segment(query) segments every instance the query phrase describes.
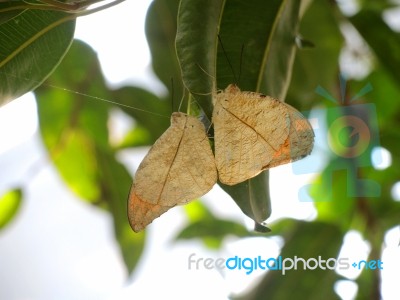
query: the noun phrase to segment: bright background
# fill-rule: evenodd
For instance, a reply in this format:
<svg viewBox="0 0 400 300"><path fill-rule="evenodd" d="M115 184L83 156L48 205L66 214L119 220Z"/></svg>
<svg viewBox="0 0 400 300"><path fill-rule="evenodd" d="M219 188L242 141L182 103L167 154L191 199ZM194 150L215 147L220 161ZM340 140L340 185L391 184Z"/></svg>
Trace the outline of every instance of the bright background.
<svg viewBox="0 0 400 300"><path fill-rule="evenodd" d="M173 242L174 235L185 223L185 217L181 208L174 208L155 221L148 229L148 242L141 260L132 277L127 276L114 236L112 219L108 214L79 200L66 188L48 159L39 134L35 100L30 93L0 109L0 194L15 186L23 186L25 194L22 208L17 216L9 226L0 232L0 299L18 300L77 299L155 299L160 298L189 299L226 299L229 292L240 292L247 286L254 284L263 273L257 272L249 276L243 273L202 270L188 270L188 256L194 252L198 258L235 256L250 257L261 255L265 257L278 256L282 241L276 238L251 238L239 240L231 238L219 252L208 251L200 242ZM152 73L149 52L144 33L144 22L147 8L151 0L128 1L99 13L79 19L77 24L76 37L90 44L98 53L104 74L110 85L117 86L128 83L142 86L157 93L162 93L166 90ZM297 190L313 177L308 175L294 176L290 164L271 170L271 187L273 211L271 221L287 216L295 218L311 220L316 214L312 204L298 201ZM383 275L385 299L397 299L395 290L400 273L399 227L388 233L385 240L387 247L383 255L384 267ZM216 186L211 192L204 197L204 202L219 216L247 222L238 208L230 198ZM369 247L357 232L347 234L341 256L360 260L367 256ZM120 157L133 173L148 149L142 149L137 151L124 151ZM351 299L356 287L351 281L342 281L336 288L344 299ZM119 135L125 129L124 118L119 118L114 129ZM359 274L352 270L341 274L353 279ZM390 156L385 156L383 166L390 164ZM289 181L292 190L286 189ZM131 61L129 69L125 61Z"/></svg>

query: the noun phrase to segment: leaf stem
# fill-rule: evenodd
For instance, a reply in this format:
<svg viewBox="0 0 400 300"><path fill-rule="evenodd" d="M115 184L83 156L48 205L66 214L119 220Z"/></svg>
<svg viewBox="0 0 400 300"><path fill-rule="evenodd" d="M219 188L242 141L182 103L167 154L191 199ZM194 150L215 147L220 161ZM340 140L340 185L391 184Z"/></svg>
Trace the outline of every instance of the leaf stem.
<svg viewBox="0 0 400 300"><path fill-rule="evenodd" d="M90 0L82 2L76 3L72 3L68 4L56 1L50 0L42 0L43 4L35 4L29 3L22 5L18 4L16 5L12 5L8 7L0 9L0 13L18 10L27 10L25 9L40 10L61 11L77 15L73 17L83 16L103 10L118 4L126 0L116 0L107 4L102 5L96 8L88 10L86 8L91 5L101 2L106 0Z"/></svg>

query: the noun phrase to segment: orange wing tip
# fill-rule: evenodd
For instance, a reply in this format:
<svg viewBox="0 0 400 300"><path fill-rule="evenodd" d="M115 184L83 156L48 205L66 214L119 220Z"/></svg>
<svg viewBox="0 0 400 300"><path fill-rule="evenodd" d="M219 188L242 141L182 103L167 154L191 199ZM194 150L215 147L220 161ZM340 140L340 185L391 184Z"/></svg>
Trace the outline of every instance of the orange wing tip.
<svg viewBox="0 0 400 300"><path fill-rule="evenodd" d="M302 145L299 143L292 145L291 141L289 136L288 138L278 151L274 155L270 163L263 167L263 170L269 169L278 166L294 162L302 159L307 156L312 152L313 146L313 139L307 144ZM300 148L301 145L304 148Z"/></svg>
<svg viewBox="0 0 400 300"><path fill-rule="evenodd" d="M132 191L129 197L128 208L128 217L131 228L136 232L140 232L155 219L174 206L162 206L158 204L152 204L142 200L136 195L134 191Z"/></svg>

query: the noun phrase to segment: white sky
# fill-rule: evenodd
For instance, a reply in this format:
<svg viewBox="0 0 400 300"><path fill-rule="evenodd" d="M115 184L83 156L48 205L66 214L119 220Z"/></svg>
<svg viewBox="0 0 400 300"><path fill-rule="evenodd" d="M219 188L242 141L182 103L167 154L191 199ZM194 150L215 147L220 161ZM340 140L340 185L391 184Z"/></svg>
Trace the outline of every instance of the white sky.
<svg viewBox="0 0 400 300"><path fill-rule="evenodd" d="M149 239L144 255L133 277L127 279L114 237L111 218L108 214L80 201L65 187L51 164L47 160L37 129L36 105L31 93L0 109L0 193L15 185L23 185L25 189L24 202L20 213L10 226L0 232L0 299L19 300L82 299L170 299L226 299L230 291L238 292L263 274L259 273L250 276L233 272L221 274L216 271L198 270L187 270L188 256L194 252L199 257L226 257L233 255L252 257L262 255L266 257L275 256L279 253L280 241L275 239L259 239L230 240L219 253L208 251L197 242L174 244L171 239L184 224L184 214L180 208L171 210L155 221L148 229ZM150 58L144 34L143 24L149 0L127 1L115 7L94 15L79 19L76 36L92 45L98 53L105 74L110 83L115 85L128 82L142 85L151 90L162 91L162 87L153 75L149 66ZM272 170L273 221L287 215L297 218L310 218L315 214L312 204L298 201L297 191L310 176L306 175L294 176L290 164ZM203 200L217 215L243 221L242 214L232 200L216 187ZM390 257L392 275L384 275L387 291L396 284L400 268L400 251L394 241L399 238L399 231L395 229L385 238L388 249L384 257ZM347 236L351 244L343 255L362 258L369 249L356 232ZM133 173L143 157L146 149L121 153L121 157ZM343 298L351 300L348 282L342 282L343 289L349 291ZM347 272L346 276L354 279L355 273ZM384 299L394 299L388 291ZM32 166L40 167L32 174ZM292 189L287 188L287 181L291 182Z"/></svg>

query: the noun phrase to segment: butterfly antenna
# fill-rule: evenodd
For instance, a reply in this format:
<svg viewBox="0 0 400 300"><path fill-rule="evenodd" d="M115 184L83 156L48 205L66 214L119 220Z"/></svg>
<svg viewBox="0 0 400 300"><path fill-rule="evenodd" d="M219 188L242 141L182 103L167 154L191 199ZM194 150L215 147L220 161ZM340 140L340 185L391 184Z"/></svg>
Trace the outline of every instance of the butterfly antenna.
<svg viewBox="0 0 400 300"><path fill-rule="evenodd" d="M196 66L205 74L215 80L215 77L207 72L200 64L196 63Z"/></svg>
<svg viewBox="0 0 400 300"><path fill-rule="evenodd" d="M181 110L181 109L185 96L185 87L183 84L182 89L182 95L178 109L179 113Z"/></svg>
<svg viewBox="0 0 400 300"><path fill-rule="evenodd" d="M170 78L171 84L171 113L175 112L174 111L174 86L173 77Z"/></svg>
<svg viewBox="0 0 400 300"><path fill-rule="evenodd" d="M240 58L240 64L239 73L238 80L237 84L239 84L242 72L243 57L244 51L244 44L242 44Z"/></svg>
<svg viewBox="0 0 400 300"><path fill-rule="evenodd" d="M113 104L121 107L125 107L131 109L149 114L165 118L170 118L170 116L168 116L160 114L147 110L132 106L121 103L97 96L85 93L72 89L55 85L48 83L44 83L25 77L15 76L15 75L2 72L0 72L0 74L2 74L8 77L9 77L21 80L35 83L38 85L54 89L68 93L73 94L84 97L90 100L102 101L103 102Z"/></svg>
<svg viewBox="0 0 400 300"><path fill-rule="evenodd" d="M227 52L226 52L221 39L219 33L218 35L218 39L224 54L230 67L235 80L236 85L238 82L237 78L232 65L227 54Z"/></svg>

